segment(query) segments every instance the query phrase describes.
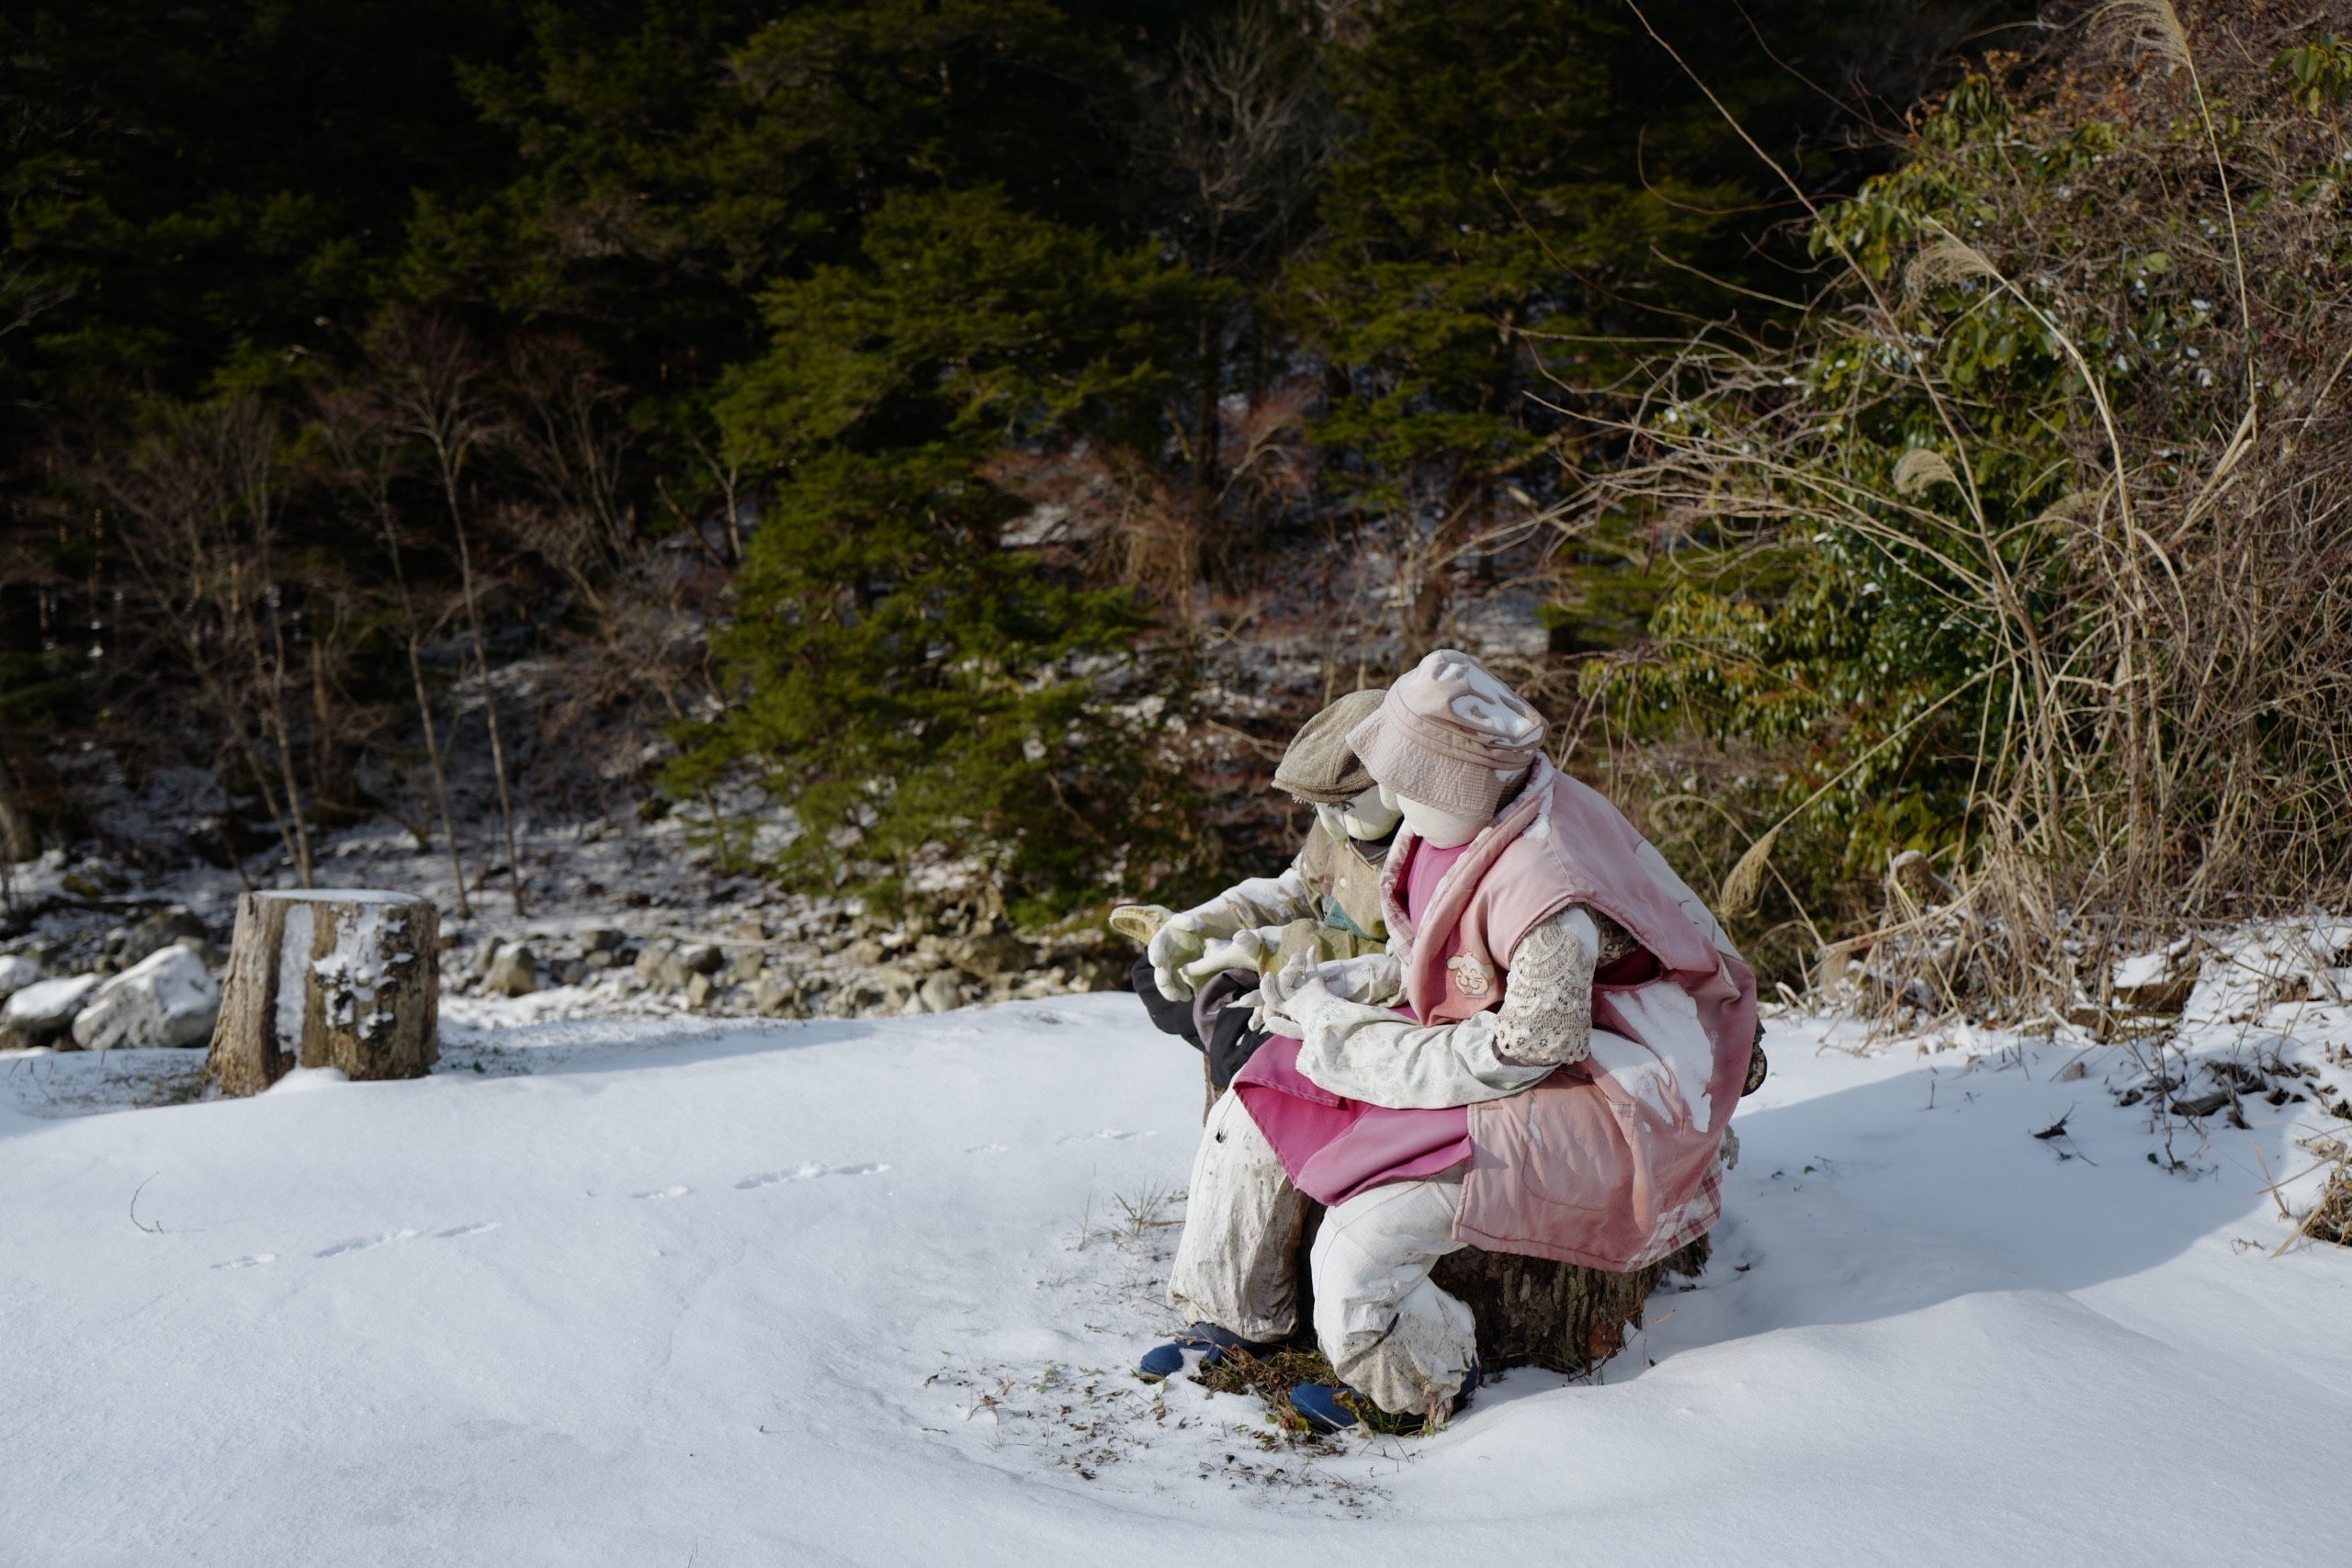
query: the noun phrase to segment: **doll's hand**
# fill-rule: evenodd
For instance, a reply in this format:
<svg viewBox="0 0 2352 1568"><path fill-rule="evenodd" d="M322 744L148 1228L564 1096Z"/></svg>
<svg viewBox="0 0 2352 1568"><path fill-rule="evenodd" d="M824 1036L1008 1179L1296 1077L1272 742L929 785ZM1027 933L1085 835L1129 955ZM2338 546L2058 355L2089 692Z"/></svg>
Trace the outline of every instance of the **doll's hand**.
<svg viewBox="0 0 2352 1568"><path fill-rule="evenodd" d="M1216 975L1234 970L1257 972L1270 950L1262 935L1255 930L1244 929L1227 940L1208 942L1201 956L1180 966L1178 974L1195 991Z"/></svg>
<svg viewBox="0 0 2352 1568"><path fill-rule="evenodd" d="M1208 942L1196 917L1189 913L1174 915L1163 924L1147 949L1155 986L1169 1001L1188 1001L1194 995L1195 984L1184 976L1183 969L1204 956Z"/></svg>
<svg viewBox="0 0 2352 1568"><path fill-rule="evenodd" d="M1389 1005L1402 998L1405 989L1403 966L1396 958L1383 952L1324 964L1317 972L1325 987L1336 996L1351 1001L1377 1006Z"/></svg>
<svg viewBox="0 0 2352 1568"><path fill-rule="evenodd" d="M1305 953L1296 954L1273 974L1266 976L1261 984L1264 1000L1253 1022L1256 1026L1297 1038L1305 1038L1305 1015L1310 1012L1314 1003L1329 998L1320 980L1317 965Z"/></svg>

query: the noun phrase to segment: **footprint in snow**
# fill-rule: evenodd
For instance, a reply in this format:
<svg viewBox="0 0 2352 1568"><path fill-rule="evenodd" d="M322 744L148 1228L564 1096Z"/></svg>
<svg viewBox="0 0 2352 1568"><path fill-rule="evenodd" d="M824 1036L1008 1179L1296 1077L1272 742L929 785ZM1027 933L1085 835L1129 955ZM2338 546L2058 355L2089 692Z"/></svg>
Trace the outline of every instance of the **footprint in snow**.
<svg viewBox="0 0 2352 1568"><path fill-rule="evenodd" d="M684 1186L673 1186L634 1193L632 1197L639 1200L658 1201L676 1199L690 1195L692 1189Z"/></svg>
<svg viewBox="0 0 2352 1568"><path fill-rule="evenodd" d="M1156 1132L1148 1130L1134 1131L1105 1128L1091 1134L1073 1134L1057 1141L1065 1144L1090 1139L1104 1141L1121 1141L1132 1138L1157 1136Z"/></svg>
<svg viewBox="0 0 2352 1568"><path fill-rule="evenodd" d="M466 1237L500 1229L500 1223L484 1221L452 1227L434 1234L434 1239L451 1239Z"/></svg>
<svg viewBox="0 0 2352 1568"><path fill-rule="evenodd" d="M220 1262L210 1266L213 1270L243 1269L266 1265L276 1261L276 1255L269 1253L259 1253Z"/></svg>
<svg viewBox="0 0 2352 1568"><path fill-rule="evenodd" d="M828 1167L813 1162L805 1162L792 1169L756 1174L736 1183L737 1190L754 1190L786 1182L833 1176L862 1176L888 1172L891 1168L886 1163L877 1162Z"/></svg>
<svg viewBox="0 0 2352 1568"><path fill-rule="evenodd" d="M334 1245L314 1254L315 1258L323 1259L345 1254L369 1250L385 1245L414 1238L422 1233L414 1228L404 1228L367 1237L356 1238Z"/></svg>

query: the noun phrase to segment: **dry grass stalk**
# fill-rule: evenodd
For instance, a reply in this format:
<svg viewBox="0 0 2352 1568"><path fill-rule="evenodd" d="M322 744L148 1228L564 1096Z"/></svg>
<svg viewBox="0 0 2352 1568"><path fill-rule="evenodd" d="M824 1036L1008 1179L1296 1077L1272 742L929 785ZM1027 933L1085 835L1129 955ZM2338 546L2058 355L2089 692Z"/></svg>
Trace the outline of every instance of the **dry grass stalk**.
<svg viewBox="0 0 2352 1568"><path fill-rule="evenodd" d="M1781 829L1776 826L1758 838L1735 864L1723 882L1716 903L1716 913L1725 919L1743 918L1753 910L1763 889L1771 852L1777 844Z"/></svg>
<svg viewBox="0 0 2352 1568"><path fill-rule="evenodd" d="M2339 1246L2352 1246L2352 1150L2338 1141L2335 1157L2318 1199L2298 1224L2294 1239L2318 1240Z"/></svg>
<svg viewBox="0 0 2352 1568"><path fill-rule="evenodd" d="M2063 141L2081 117L2121 115L2142 132L2117 153L2092 214L2054 238L2024 184L1970 193L1988 213L1968 240L1929 219L1899 294L1881 289L1860 266L1814 314L1826 358L1939 341L1951 299L2000 301L2035 324L2073 373L2062 498L2013 521L1992 511L1980 486L2000 443L1992 393L1951 381L1932 354L1904 352L1902 379L1825 400L1796 393L1779 351L1720 335L1690 345L1660 371L1651 405L1602 429L1644 460L1594 479L1584 513L1701 518L1760 546L1834 526L1872 551L1891 575L1991 641L1970 707L1981 709L1966 832L1947 897L1888 897L1871 960L1893 1007L2048 1018L2101 998L2111 961L2180 929L2343 903L2352 883L2352 401L2338 393L2352 355L2352 283L2340 267L2342 181L2311 186L2307 171L2334 158L2326 126L2290 104L2271 63L2294 29L2276 17L2199 34L2161 0L2097 13L2165 72L2141 74L2120 111L2096 29L2074 46L2064 80L2003 133L2017 163ZM2173 370L2086 345L2137 340L2139 303L2103 288L2118 255L2168 249L2174 293L2237 299L2238 320L2208 310L2222 351ZM1903 454L1883 481L1854 469L1852 432L1894 415L1896 399L1928 411L1939 439ZM1827 793L1826 785L1749 848L1723 890L1757 897L1785 825ZM2206 96L2210 83L2233 117L2228 158ZM1662 421L1658 406L1704 409L1704 418ZM2233 186L2265 193L2243 214Z"/></svg>

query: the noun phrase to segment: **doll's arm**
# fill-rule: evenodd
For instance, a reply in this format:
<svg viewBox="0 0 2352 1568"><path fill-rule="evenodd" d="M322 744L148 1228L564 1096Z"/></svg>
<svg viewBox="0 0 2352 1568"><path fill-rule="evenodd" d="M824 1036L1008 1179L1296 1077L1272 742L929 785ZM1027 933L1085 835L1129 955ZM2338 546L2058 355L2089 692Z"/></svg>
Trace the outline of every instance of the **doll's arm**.
<svg viewBox="0 0 2352 1568"><path fill-rule="evenodd" d="M1592 977L1600 940L1590 914L1573 906L1531 930L1512 954L1501 1005L1453 1024L1420 1025L1386 1009L1351 1002L1317 981L1273 1003L1274 1025L1302 1039L1297 1066L1309 1080L1335 1094L1391 1109L1447 1108L1507 1097L1531 1087L1557 1067L1582 1060L1589 1052Z"/></svg>
<svg viewBox="0 0 2352 1568"><path fill-rule="evenodd" d="M1197 983L1184 973L1205 957L1212 943L1230 942L1238 932L1281 925L1314 912L1314 901L1295 863L1276 877L1246 879L1204 903L1167 919L1148 950L1157 987L1172 1001L1189 999Z"/></svg>

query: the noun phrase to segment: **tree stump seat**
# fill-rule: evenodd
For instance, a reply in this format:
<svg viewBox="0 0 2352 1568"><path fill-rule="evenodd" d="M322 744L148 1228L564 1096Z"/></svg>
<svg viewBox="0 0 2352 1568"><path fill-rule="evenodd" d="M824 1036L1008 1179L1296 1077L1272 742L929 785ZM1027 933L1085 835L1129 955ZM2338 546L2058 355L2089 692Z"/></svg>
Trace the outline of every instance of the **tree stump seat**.
<svg viewBox="0 0 2352 1568"><path fill-rule="evenodd" d="M1643 1322L1646 1301L1660 1281L1669 1277L1696 1277L1710 1256L1710 1241L1704 1235L1655 1265L1631 1272L1611 1272L1535 1258L1466 1247L1442 1259L1431 1272L1435 1283L1468 1304L1476 1317L1481 1366L1489 1371L1527 1365L1579 1376L1616 1354Z"/></svg>

